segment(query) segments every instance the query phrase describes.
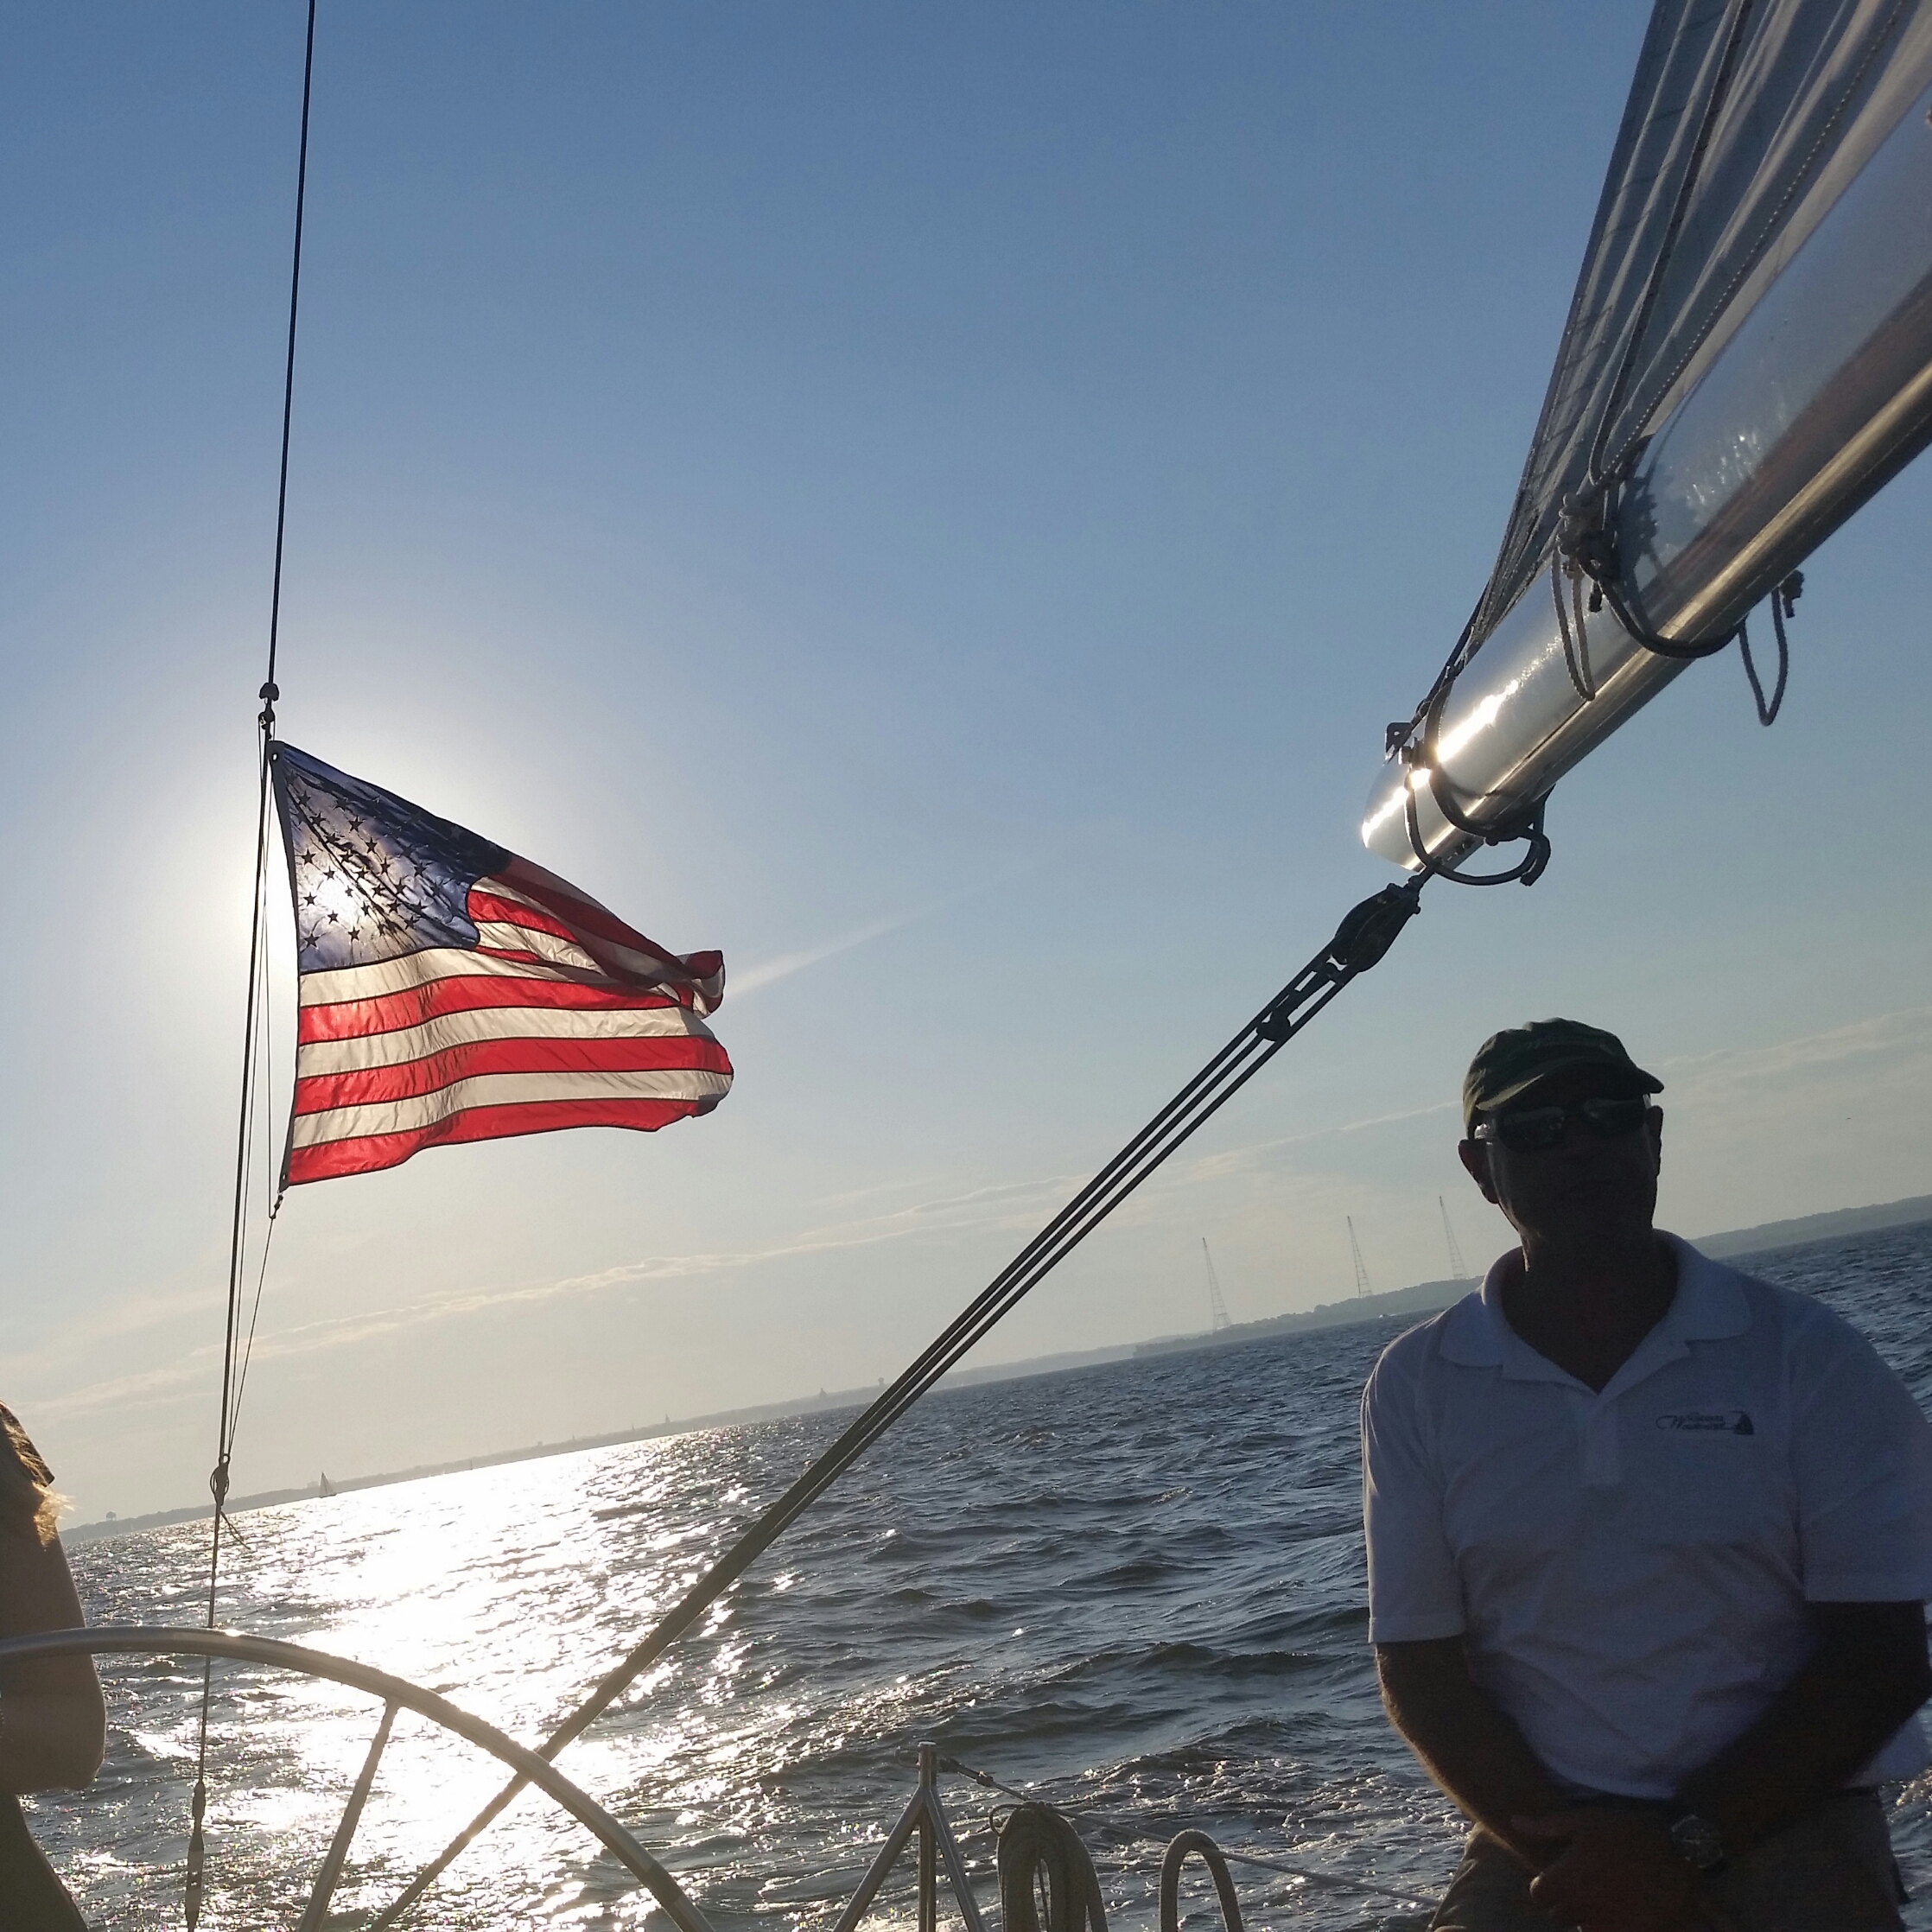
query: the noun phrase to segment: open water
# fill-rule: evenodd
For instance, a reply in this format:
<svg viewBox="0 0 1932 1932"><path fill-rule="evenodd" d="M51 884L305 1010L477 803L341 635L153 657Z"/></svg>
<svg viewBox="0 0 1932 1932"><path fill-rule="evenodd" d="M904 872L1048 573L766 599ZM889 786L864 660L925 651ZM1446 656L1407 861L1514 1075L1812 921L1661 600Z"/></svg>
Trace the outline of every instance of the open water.
<svg viewBox="0 0 1932 1932"><path fill-rule="evenodd" d="M1355 1404L1375 1355L1403 1324L1386 1322L961 1390L930 1400L837 1488L715 1615L563 1759L562 1766L666 1861L716 1923L827 1931L911 1789L918 1739L1077 1812L1116 1923L1150 1925L1160 1842L1188 1823L1244 1852L1426 1896L1440 1889L1457 1853L1457 1821L1383 1724L1366 1649ZM228 1572L224 1622L365 1661L441 1691L522 1739L537 1740L838 1426L822 1415L698 1433L252 1512ZM210 1798L210 1928L292 1926L378 1714L369 1700L313 1681L218 1666ZM36 1828L100 1927L177 1926L200 1670L152 1659L110 1664L111 1752L92 1792L35 1805ZM411 1922L459 1932L530 1925L669 1925L581 1828L532 1794L456 1865ZM384 1764L330 1922L362 1924L499 1783L493 1761L405 1715ZM1818 1293L1866 1331L1925 1401L1932 1399L1932 1224L1757 1257L1757 1272ZM204 1532L182 1527L81 1547L74 1560L92 1621L194 1624ZM1398 1901L1237 1865L1251 1923L1287 1928L1418 1928L1427 1913ZM950 1776L943 1792L984 1903L994 1902L990 1793ZM1910 1883L1932 1891L1932 1779L1894 1795L1894 1832ZM883 1898L882 1922L910 1922L908 1878Z"/></svg>

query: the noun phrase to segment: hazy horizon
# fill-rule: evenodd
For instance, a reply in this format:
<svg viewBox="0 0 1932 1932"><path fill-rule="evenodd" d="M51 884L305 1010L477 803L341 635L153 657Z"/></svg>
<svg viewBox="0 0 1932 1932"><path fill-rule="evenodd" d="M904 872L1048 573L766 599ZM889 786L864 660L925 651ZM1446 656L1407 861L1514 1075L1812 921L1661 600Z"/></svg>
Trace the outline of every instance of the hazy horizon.
<svg viewBox="0 0 1932 1932"><path fill-rule="evenodd" d="M538 1456L585 1452L613 1442L804 1413L826 1404L851 1408L864 1403L884 1377L872 1383L856 1383L792 1395L772 1402L648 1420L562 1439L496 1446L442 1463L423 1463L392 1471L339 1470L332 1481L346 1489L432 1478L467 1465L506 1464ZM931 1393L944 1393L1033 1373L1051 1373L1085 1365L1082 1357L1120 1359L1151 1344L1208 1343L1217 1338L1210 1316L1200 1328L1023 1357L992 1357L950 1372ZM1308 1314L1362 1303L1364 1321L1400 1318L1378 1305L1420 1287L1461 1287L1477 1277L1465 1274L1437 1277L1339 1298L1333 1302L1247 1319L1233 1325L1232 1332L1297 1313ZM1784 1219L1744 1230L1717 1230L1688 1237L1700 1245L1713 1239L1725 1239L1724 1257L1756 1252L1728 1245L1734 1239L1792 1228L1794 1223ZM208 1509L206 1503L163 1505L129 1518L112 1509L79 1527L99 1530L106 1522L137 1522L153 1515L180 1516ZM238 1509L256 1506L263 1497L280 1498L317 1485L314 1482L237 1495L232 1505ZM1915 1197L1901 1202L1866 1204L1804 1220L1879 1212L1889 1207L1923 1204L1927 1197ZM1348 1324L1337 1320L1316 1329L1282 1331L1314 1333ZM1885 1228L1913 1223L1886 1221ZM1798 1238L1828 1240L1829 1235ZM69 1515L64 1528L78 1521Z"/></svg>

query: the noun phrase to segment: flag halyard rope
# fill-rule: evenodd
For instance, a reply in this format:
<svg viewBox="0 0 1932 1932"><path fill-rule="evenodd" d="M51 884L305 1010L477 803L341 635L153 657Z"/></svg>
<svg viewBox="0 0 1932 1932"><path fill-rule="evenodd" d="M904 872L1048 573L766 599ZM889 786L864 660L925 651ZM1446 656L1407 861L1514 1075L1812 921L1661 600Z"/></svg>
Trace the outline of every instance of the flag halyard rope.
<svg viewBox="0 0 1932 1932"><path fill-rule="evenodd" d="M266 879L270 845L270 802L287 498L316 9L316 0L308 0L306 33L266 678L261 687L257 730L257 802L251 930L216 1459L208 1482L213 1503L208 1559L207 1623L215 1626L221 1553L226 1514L233 1444L280 1195L279 1178L264 1232L253 1305L245 1340L242 1319L259 1101L268 1065ZM212 1694L211 1659L204 1663L183 1903L187 1932L195 1932L205 1899L207 1762Z"/></svg>

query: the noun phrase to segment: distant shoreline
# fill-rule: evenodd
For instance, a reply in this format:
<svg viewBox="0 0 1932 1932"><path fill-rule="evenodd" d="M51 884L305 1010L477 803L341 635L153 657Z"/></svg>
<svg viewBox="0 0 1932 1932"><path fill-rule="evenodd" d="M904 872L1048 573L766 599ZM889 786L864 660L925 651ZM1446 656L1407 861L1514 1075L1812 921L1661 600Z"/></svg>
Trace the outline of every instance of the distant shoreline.
<svg viewBox="0 0 1932 1932"><path fill-rule="evenodd" d="M1033 1376L1115 1361L1190 1351L1282 1335L1433 1312L1466 1293L1478 1278L1433 1281L1209 1331L1045 1356L953 1372L938 1387L950 1389ZM384 1473L331 1480L336 1494L714 1428L865 1405L880 1383L808 1397L719 1412L552 1444L546 1443ZM1694 1245L1714 1258L1730 1258L1932 1220L1932 1195L1764 1223L1697 1238ZM124 1518L115 1517L61 1528L63 1541L78 1545L209 1517L212 1509L203 1504ZM231 1500L230 1515L319 1497L316 1486L260 1492Z"/></svg>

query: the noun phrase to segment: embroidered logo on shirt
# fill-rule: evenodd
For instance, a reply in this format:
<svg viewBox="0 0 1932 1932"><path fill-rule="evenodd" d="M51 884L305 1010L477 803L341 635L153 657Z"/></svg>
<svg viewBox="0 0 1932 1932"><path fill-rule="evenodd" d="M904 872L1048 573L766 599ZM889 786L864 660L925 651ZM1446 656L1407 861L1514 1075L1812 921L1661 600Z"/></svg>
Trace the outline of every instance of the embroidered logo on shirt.
<svg viewBox="0 0 1932 1932"><path fill-rule="evenodd" d="M1748 1437L1756 1433L1749 1412L1736 1409L1728 1411L1685 1412L1661 1414L1656 1420L1659 1430L1696 1433L1725 1433Z"/></svg>

